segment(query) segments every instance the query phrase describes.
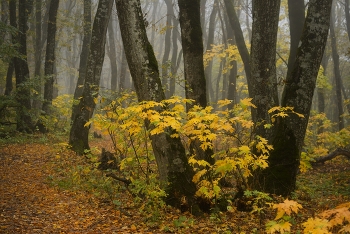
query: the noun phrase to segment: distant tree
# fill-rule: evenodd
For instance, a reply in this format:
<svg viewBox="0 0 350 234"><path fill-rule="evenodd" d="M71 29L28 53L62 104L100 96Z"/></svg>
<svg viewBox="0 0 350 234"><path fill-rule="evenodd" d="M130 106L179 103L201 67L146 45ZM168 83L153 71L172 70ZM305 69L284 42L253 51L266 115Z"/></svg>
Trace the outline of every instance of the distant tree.
<svg viewBox="0 0 350 234"><path fill-rule="evenodd" d="M90 126L84 126L91 118L96 105L96 100L98 97L101 74L105 51L106 34L109 20L113 4L113 0L99 0L94 22L91 36L90 51L88 57L86 68L85 79L81 97L78 105L73 105L72 114L72 123L70 131L69 143L72 147L73 150L79 154L83 154L85 149L89 149L88 138Z"/></svg>
<svg viewBox="0 0 350 234"><path fill-rule="evenodd" d="M116 53L117 53L115 43L115 36L114 23L114 19L113 15L112 15L109 22L108 29L108 43L109 47L107 51L108 51L108 54L110 62L111 78L111 83L110 83L112 92L113 91L117 91L117 86L118 76L117 78L118 71Z"/></svg>
<svg viewBox="0 0 350 234"><path fill-rule="evenodd" d="M340 130L344 128L344 116L342 93L341 88L342 84L341 77L340 66L338 50L337 45L335 30L335 4L333 4L333 9L331 19L330 28L330 32L331 46L332 54L333 66L335 85L336 98L337 112L338 129Z"/></svg>

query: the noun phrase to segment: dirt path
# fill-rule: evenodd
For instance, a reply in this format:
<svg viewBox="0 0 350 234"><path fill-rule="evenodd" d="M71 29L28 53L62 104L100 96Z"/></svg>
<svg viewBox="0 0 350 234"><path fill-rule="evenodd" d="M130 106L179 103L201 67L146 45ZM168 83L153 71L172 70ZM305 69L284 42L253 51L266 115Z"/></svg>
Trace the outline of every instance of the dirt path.
<svg viewBox="0 0 350 234"><path fill-rule="evenodd" d="M50 162L54 156L49 146L37 145L11 145L0 148L0 233L137 233L137 230L131 230L127 223L132 223L132 220L125 220L126 216L120 215L111 205L103 204L87 193L71 192L63 191L48 184L48 179L53 169Z"/></svg>

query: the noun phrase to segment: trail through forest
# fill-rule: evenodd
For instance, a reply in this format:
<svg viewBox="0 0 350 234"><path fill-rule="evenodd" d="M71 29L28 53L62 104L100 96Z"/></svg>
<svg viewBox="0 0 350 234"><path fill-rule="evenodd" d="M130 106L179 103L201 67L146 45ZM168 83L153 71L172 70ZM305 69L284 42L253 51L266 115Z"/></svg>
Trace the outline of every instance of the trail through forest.
<svg viewBox="0 0 350 234"><path fill-rule="evenodd" d="M232 213L224 214L220 217L206 215L197 219L189 214L182 214L177 210L169 208L164 215L158 220L158 224L153 226L139 212L138 207L132 205L132 197L126 193L121 194L119 198L123 208L117 207L111 201L103 199L90 191L82 189L65 189L50 182L53 177L65 176L58 168L68 167L83 159L68 150L61 150L62 146L56 147L51 144L44 144L33 143L29 144L10 144L2 146L0 152L0 233L238 233L242 232L249 233L253 230L263 230L266 219L273 219L273 215L268 213L264 217L262 227L255 215L245 212L236 211ZM346 201L349 197L324 188L323 193L325 197L320 197L312 188L303 188L298 193L304 208L302 220L320 211ZM323 185L332 188L338 184L344 184L344 180L348 180L349 168L348 163L342 163L340 168L334 165L322 166L323 170L316 170L310 174L318 174L318 179L322 173L328 172L333 173L339 169L347 173L337 178L334 185ZM315 185L320 186L321 181L315 181ZM310 178L304 178L310 182Z"/></svg>

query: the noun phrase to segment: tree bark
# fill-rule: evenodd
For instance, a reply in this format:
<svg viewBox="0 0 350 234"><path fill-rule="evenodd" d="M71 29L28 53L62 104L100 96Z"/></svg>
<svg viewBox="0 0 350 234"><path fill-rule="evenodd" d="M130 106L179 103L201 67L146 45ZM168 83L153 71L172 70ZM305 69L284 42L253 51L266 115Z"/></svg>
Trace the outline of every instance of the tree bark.
<svg viewBox="0 0 350 234"><path fill-rule="evenodd" d="M288 71L292 71L292 67L293 68L296 55L302 32L305 19L305 13L304 0L288 0L288 12L290 27L290 52L288 60Z"/></svg>
<svg viewBox="0 0 350 234"><path fill-rule="evenodd" d="M85 125L91 118L96 105L95 100L98 96L102 68L104 59L105 51L106 34L109 20L113 4L113 0L99 0L98 6L93 25L92 33L89 56L88 57L85 76L85 82L83 88L82 96L79 101L78 105L73 106L72 115L72 124L70 132L69 143L74 151L79 154L83 154L85 150L89 149L88 138L89 128L91 127Z"/></svg>
<svg viewBox="0 0 350 234"><path fill-rule="evenodd" d="M113 91L117 91L118 71L117 65L116 52L115 40L114 33L113 17L111 17L110 20L108 27L109 43L109 53L108 53L110 61L111 73L111 90Z"/></svg>
<svg viewBox="0 0 350 234"><path fill-rule="evenodd" d="M333 8L330 26L330 32L331 44L332 54L333 66L335 85L336 99L338 114L337 112L338 122L338 130L340 130L344 128L344 119L343 115L344 113L343 106L343 102L341 92L341 76L339 66L340 66L339 61L339 55L337 49L337 45L335 31L335 13L336 15L335 9L335 5Z"/></svg>
<svg viewBox="0 0 350 234"><path fill-rule="evenodd" d="M54 0L50 5L47 33L48 37L47 38L46 55L45 60L45 67L44 72L45 76L44 95L44 100L43 104L42 109L46 114L50 114L50 107L52 104L53 95L54 75L55 52L56 44L56 35L57 27L56 23L59 4L59 0Z"/></svg>
<svg viewBox="0 0 350 234"><path fill-rule="evenodd" d="M276 120L274 135L271 142L274 148L270 153L268 161L270 166L261 172L258 177L258 186L255 187L266 192L287 196L295 189L296 181L296 177L300 162L300 156L303 145L306 130L311 108L313 94L315 89L317 75L324 51L327 39L330 22L332 0L310 0L309 3L308 11L303 30L293 69L287 78L281 102L283 107L292 106L296 112L304 115L304 119L292 114L286 118L280 118Z"/></svg>
<svg viewBox="0 0 350 234"><path fill-rule="evenodd" d="M148 40L146 32L139 0L131 0L127 1L121 0L116 0L117 11L121 32L124 47L131 74L139 101L160 101L165 99L165 95L161 85L158 68L158 64L151 45ZM166 191L168 195L166 199L168 204L179 207L181 206L181 197L186 197L191 206L193 203L195 190L195 186L192 180L193 172L187 161L184 148L179 138L171 138L168 132L151 136L153 150L157 163L161 182L166 186ZM147 128L151 127L146 123Z"/></svg>
<svg viewBox="0 0 350 234"><path fill-rule="evenodd" d="M19 44L19 48L18 52L24 57L20 58L15 58L16 88L16 98L20 106L17 110L17 130L20 131L32 132L33 128L32 120L29 114L29 110L31 109L30 95L30 91L29 86L25 84L29 78L29 70L27 60L27 45L26 41L27 35L27 17L28 12L27 3L30 3L25 0L19 0L18 9L18 26L19 32L17 36L15 41ZM16 0L10 0L10 21L17 18L14 14L16 14ZM11 25L13 26L16 24L12 22Z"/></svg>
<svg viewBox="0 0 350 234"><path fill-rule="evenodd" d="M253 12L252 37L250 58L251 70L251 81L250 96L252 98L252 103L256 105L256 108L252 108L252 118L256 125L255 134L262 136L268 139L270 139L271 130L264 128L264 124L271 123L268 111L271 108L278 105L278 95L276 82L276 48L279 17L280 5L280 1L272 0L263 1L257 0L253 0Z"/></svg>
<svg viewBox="0 0 350 234"><path fill-rule="evenodd" d="M87 62L89 55L89 50L91 38L91 1L89 0L84 0L84 19L83 23L84 35L82 48L80 56L79 73L77 82L74 94L74 100L79 100L77 99L81 97L83 91L83 87L85 79Z"/></svg>
<svg viewBox="0 0 350 234"><path fill-rule="evenodd" d="M207 97L206 86L207 86L205 77L203 61L203 46L202 33L200 21L200 0L194 0L190 1L186 0L178 0L179 10L179 18L181 30L181 38L183 51L185 84L185 92L186 98L194 100L193 104L187 104L187 110L196 105L203 107L207 107ZM194 140L191 144L190 148L191 154L196 153L197 157L210 163L213 164L214 160L212 156L213 152L212 149L202 150L199 140Z"/></svg>

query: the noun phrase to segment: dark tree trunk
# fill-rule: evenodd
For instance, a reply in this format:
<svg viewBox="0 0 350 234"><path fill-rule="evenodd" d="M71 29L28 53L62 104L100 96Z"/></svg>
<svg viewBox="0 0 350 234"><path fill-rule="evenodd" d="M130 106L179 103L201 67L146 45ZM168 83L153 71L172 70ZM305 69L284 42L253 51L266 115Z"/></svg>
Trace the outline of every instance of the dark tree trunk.
<svg viewBox="0 0 350 234"><path fill-rule="evenodd" d="M243 62L244 67L247 80L249 93L251 93L250 88L251 87L252 87L251 75L250 56L246 45L245 42L243 34L238 17L234 8L234 6L231 0L224 0L225 5L228 18L232 29L234 33L236 44L240 55Z"/></svg>
<svg viewBox="0 0 350 234"><path fill-rule="evenodd" d="M127 1L121 0L116 0L117 11L121 32L124 47L131 74L139 101L160 101L165 99L165 95L161 85L158 68L158 64L151 45L148 40L146 32L139 0L131 0ZM179 138L171 138L169 134L164 133L151 136L152 145L159 171L160 179L166 185L167 199L167 203L179 207L181 204L181 197L185 196L188 200L189 204L192 205L196 189L192 180L193 172L187 161L185 150Z"/></svg>
<svg viewBox="0 0 350 234"><path fill-rule="evenodd" d="M251 70L251 80L250 97L257 108L252 108L252 119L256 125L255 134L262 136L269 140L270 138L271 131L265 128L264 125L270 123L270 117L268 111L271 108L278 105L278 95L276 82L276 48L279 17L280 5L280 1L272 0L261 1L259 0L253 0L253 8L252 37L250 58Z"/></svg>
<svg viewBox="0 0 350 234"><path fill-rule="evenodd" d="M59 4L59 0L54 0L50 5L47 33L48 37L47 38L46 55L45 60L45 66L44 73L45 77L44 94L44 100L43 104L42 109L46 114L50 114L50 107L52 103L53 97L54 74L55 53L56 43L56 39L55 41L57 28L56 23Z"/></svg>
<svg viewBox="0 0 350 234"><path fill-rule="evenodd" d="M84 19L83 23L84 31L84 35L82 48L80 56L79 73L77 82L74 94L74 99L76 100L80 98L82 94L86 71L87 62L89 55L89 50L91 38L91 1L89 0L84 0Z"/></svg>
<svg viewBox="0 0 350 234"><path fill-rule="evenodd" d="M41 47L42 41L41 43L42 37L42 9L41 11L42 5L42 0L36 0L35 3L35 42L34 47L35 49L34 53L35 65L34 76L37 82L35 86L36 93L33 94L33 101L32 105L34 109L41 109L41 100L40 96L42 93L42 87L41 66L41 62L42 52Z"/></svg>
<svg viewBox="0 0 350 234"><path fill-rule="evenodd" d="M6 83L5 90L4 94L9 96L11 93L13 89L13 84L12 80L14 71L14 58L12 58L9 62L6 78Z"/></svg>
<svg viewBox="0 0 350 234"><path fill-rule="evenodd" d="M33 128L32 121L29 112L31 108L30 95L30 91L29 87L25 84L29 78L29 72L27 60L27 45L26 40L27 36L27 17L28 11L27 4L30 3L25 0L19 0L18 11L18 26L19 32L17 36L16 42L19 43L19 52L24 58L15 58L16 87L16 98L20 106L17 110L17 130L22 131L31 132ZM12 15L16 13L16 1L12 0L10 2L10 19L17 17Z"/></svg>
<svg viewBox="0 0 350 234"><path fill-rule="evenodd" d="M315 89L316 80L324 51L327 39L330 22L332 0L310 0L307 14L301 39L293 69L289 76L287 77L284 91L282 97L282 106L288 106L293 107L296 112L304 115L304 119L292 114L289 117L277 119L275 123L275 131L271 142L274 148L268 159L269 167L262 171L258 178L258 188L266 192L282 195L289 195L294 191L296 183L296 177L300 161L300 156L303 144L311 107L313 94Z"/></svg>
<svg viewBox="0 0 350 234"><path fill-rule="evenodd" d="M208 32L206 50L210 50L212 49L212 45L214 42L214 37L216 21L217 11L218 13L218 8L217 1L215 1L213 7L212 11L210 15ZM205 73L207 88L206 92L207 92L209 101L214 102L214 91L212 81L212 74L213 60L211 60L205 69Z"/></svg>
<svg viewBox="0 0 350 234"><path fill-rule="evenodd" d="M228 98L226 99L232 100L232 103L228 106L231 110L238 101L236 87L237 89L237 80L238 70L237 61L235 60L230 63L232 63L232 67L229 72L228 77L228 81L227 96L221 98L223 99ZM227 14L226 13L225 20L227 39L228 46L229 45L235 45L236 43L233 30L228 20Z"/></svg>
<svg viewBox="0 0 350 234"><path fill-rule="evenodd" d="M195 0L191 1L185 0L178 0L179 10L179 18L181 30L181 38L183 51L185 84L185 90L186 98L195 100L192 104L187 104L187 111L194 105L198 105L205 108L207 104L206 79L205 78L203 60L203 48L202 33L200 21L200 0ZM191 146L191 154L195 152L198 158L213 164L214 162L212 149L202 150L199 140L195 140Z"/></svg>
<svg viewBox="0 0 350 234"><path fill-rule="evenodd" d="M93 25L91 39L90 50L87 62L85 77L85 82L83 88L82 96L79 101L78 105L73 106L72 115L72 124L70 132L69 143L72 147L73 150L79 154L83 154L85 149L89 149L88 138L90 126L85 126L92 116L96 105L95 100L98 96L102 68L104 59L105 51L106 34L109 20L113 4L113 0L99 0L98 6Z"/></svg>
<svg viewBox="0 0 350 234"><path fill-rule="evenodd" d="M290 52L288 62L288 71L292 71L292 67L293 68L296 55L302 32L305 19L305 13L304 0L288 0L288 12L290 27Z"/></svg>
<svg viewBox="0 0 350 234"><path fill-rule="evenodd" d="M338 114L337 112L338 117L337 122L338 120L338 130L340 130L344 128L344 119L343 115L344 113L343 106L343 102L341 92L341 76L339 66L340 66L339 61L339 55L337 49L337 45L335 32L334 27L335 29L335 7L333 7L332 16L330 26L330 32L331 44L332 54L333 66L335 85L336 99Z"/></svg>
<svg viewBox="0 0 350 234"><path fill-rule="evenodd" d="M184 72L186 85L185 88L186 98L192 99L196 102L193 103L203 107L207 106L206 86L206 82L204 73L203 58L203 48L202 33L200 21L200 0L194 0L190 1L184 0L179 0L178 3L180 12L179 13L179 18L181 30L182 46L183 50L184 64Z"/></svg>
<svg viewBox="0 0 350 234"><path fill-rule="evenodd" d="M114 32L113 17L111 17L108 27L109 43L109 51L108 55L109 55L111 71L111 90L113 91L117 91L118 72L117 65L116 52L115 39Z"/></svg>

